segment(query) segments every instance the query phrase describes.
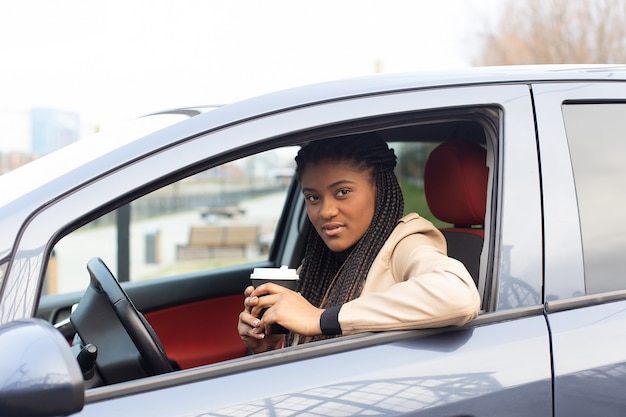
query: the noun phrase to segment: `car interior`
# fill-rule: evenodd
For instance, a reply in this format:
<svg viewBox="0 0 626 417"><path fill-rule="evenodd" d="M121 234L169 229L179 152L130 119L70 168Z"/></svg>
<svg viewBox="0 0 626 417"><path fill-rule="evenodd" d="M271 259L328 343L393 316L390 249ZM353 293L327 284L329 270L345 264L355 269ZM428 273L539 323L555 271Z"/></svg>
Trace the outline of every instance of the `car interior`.
<svg viewBox="0 0 626 417"><path fill-rule="evenodd" d="M488 169L486 163L486 149L477 143L460 139L451 139L440 144L429 154L424 171L424 186L427 203L434 217L453 226L440 229L446 238L449 256L462 261L478 285L480 257L484 239L484 230L488 176Z"/></svg>
<svg viewBox="0 0 626 417"><path fill-rule="evenodd" d="M250 355L236 332L237 318L243 307L243 293L254 267L298 266L303 252L308 221L297 182L293 178L293 160L299 144L327 137L375 131L393 147L398 157L397 175L404 193L406 212L415 211L432 221L446 236L449 255L462 261L470 271L484 299L491 265L489 232L494 218L493 192L496 188L498 110L490 107L473 107L404 114L354 121L272 140L264 149L249 149L246 157L216 166L199 166L184 178L172 177L169 185L153 191L153 184L132 198L133 217L140 218L137 210L151 211L141 205L143 200L158 201L160 207L186 192L184 211L157 212L149 226L147 219L137 223L141 231L136 238L141 244L142 278L131 268L124 273L117 243L119 217L113 212L94 218L80 219L58 242L51 254L37 316L52 322L70 343L83 372L86 389L174 371L209 365ZM77 237L104 239L105 234L112 239L110 254L105 239L96 244L79 241ZM268 168L279 161L276 153L287 155L285 164L270 174ZM250 228L250 219L255 212L269 216ZM82 280L74 287L64 286L64 281L80 275ZM88 258L78 257L76 248L90 249ZM240 187L253 185L254 195L241 193ZM170 229L178 240L169 244Z"/></svg>

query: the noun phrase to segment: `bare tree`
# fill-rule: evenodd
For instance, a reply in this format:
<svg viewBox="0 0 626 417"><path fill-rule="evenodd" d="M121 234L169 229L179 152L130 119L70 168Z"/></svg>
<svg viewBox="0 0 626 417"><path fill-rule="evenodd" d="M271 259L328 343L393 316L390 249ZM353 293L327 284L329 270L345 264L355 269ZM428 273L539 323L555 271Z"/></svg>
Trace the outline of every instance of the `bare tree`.
<svg viewBox="0 0 626 417"><path fill-rule="evenodd" d="M495 27L482 34L482 49L474 65L543 64L572 63L582 64L603 63L626 63L626 0L508 0Z"/></svg>

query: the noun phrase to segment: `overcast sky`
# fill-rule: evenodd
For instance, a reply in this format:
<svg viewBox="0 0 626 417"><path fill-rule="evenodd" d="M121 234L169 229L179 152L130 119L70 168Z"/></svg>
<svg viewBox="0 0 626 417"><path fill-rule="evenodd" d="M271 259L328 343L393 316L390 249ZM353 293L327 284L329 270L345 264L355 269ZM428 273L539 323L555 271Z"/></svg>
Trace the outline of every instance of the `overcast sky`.
<svg viewBox="0 0 626 417"><path fill-rule="evenodd" d="M480 31L498 12L499 0L325 0L309 1L287 0L169 0L11 0L0 4L0 119L0 127L10 125L6 118L34 107L50 107L78 112L87 126L104 126L152 111L187 105L226 103L284 88L321 81L372 74L380 63L381 72L399 72L436 68L467 67L477 52ZM0 132L0 151L24 148L23 142Z"/></svg>

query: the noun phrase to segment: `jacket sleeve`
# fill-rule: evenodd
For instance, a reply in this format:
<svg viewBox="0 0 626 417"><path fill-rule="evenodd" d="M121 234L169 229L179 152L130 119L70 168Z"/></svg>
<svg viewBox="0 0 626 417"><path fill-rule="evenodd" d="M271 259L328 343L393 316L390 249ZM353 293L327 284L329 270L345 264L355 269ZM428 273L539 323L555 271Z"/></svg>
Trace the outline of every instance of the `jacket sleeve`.
<svg viewBox="0 0 626 417"><path fill-rule="evenodd" d="M343 335L359 332L442 327L452 325L461 326L477 316L480 308L479 294L469 273L462 263L448 256L425 235L418 233L407 236L398 242L389 261L389 268L395 282L383 291L370 292L362 295L358 298L342 305L338 317Z"/></svg>

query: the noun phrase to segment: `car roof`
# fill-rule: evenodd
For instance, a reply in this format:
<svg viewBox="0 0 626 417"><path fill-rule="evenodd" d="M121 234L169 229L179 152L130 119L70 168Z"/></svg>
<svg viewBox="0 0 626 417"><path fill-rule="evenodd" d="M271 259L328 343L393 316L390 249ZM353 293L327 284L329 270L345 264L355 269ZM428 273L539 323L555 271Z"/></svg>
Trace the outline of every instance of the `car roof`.
<svg viewBox="0 0 626 417"><path fill-rule="evenodd" d="M0 176L0 219L4 219L3 230L9 232L4 226L11 216L16 223L22 224L14 215L18 212L31 212L84 181L107 172L111 167L111 163L118 164L126 163L143 154L153 152L185 138L223 126L313 104L378 94L448 86L528 82L611 81L626 80L626 65L541 65L530 66L487 67L391 74L383 74L312 84L271 93L222 106L198 106L153 113L147 116L179 115L185 120L175 123L170 119L145 126L146 118L139 118L130 129L107 132L84 139L41 158L13 171ZM6 241L0 242L0 259L3 255L2 250Z"/></svg>
<svg viewBox="0 0 626 417"><path fill-rule="evenodd" d="M249 99L237 104L275 103L276 108L291 108L313 103L380 93L386 93L428 88L482 84L556 82L587 81L626 81L626 65L562 65L495 66L489 67L471 67L463 69L437 70L375 75L331 81L303 86Z"/></svg>

